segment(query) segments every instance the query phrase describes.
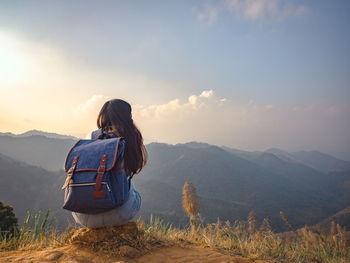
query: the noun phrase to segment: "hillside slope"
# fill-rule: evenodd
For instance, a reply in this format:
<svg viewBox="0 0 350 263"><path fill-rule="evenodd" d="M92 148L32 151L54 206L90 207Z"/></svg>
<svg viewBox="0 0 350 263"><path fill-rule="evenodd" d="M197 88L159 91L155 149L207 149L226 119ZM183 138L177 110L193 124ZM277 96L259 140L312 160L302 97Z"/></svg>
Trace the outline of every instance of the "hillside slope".
<svg viewBox="0 0 350 263"><path fill-rule="evenodd" d="M51 138L41 135L34 135L22 137L15 137L7 135L2 135L0 138L0 153L8 156L12 158L26 163L32 165L41 167L47 170L53 171L57 171L63 169L63 165L66 155L66 154L76 141L77 140L71 139L63 139Z"/></svg>
<svg viewBox="0 0 350 263"><path fill-rule="evenodd" d="M170 145L154 143L147 146L150 158L149 164L135 180L139 190L147 191L141 187L151 180L154 182L146 186L155 197L165 188L170 186L174 188L166 198L167 201L171 197L181 201L181 188L186 180L192 182L200 196L211 199L231 201L238 205L236 214L241 218L247 216L247 210L252 208L260 218L269 217L273 225L278 228L284 226L279 217L279 211L284 211L290 218L295 225L312 224L319 222L320 218L324 218L345 207L348 202L343 196L348 192L345 188L338 184L334 184L331 177L300 164L291 164L280 160L281 166L279 167L274 163L267 165L264 160L249 161L229 153L217 147L201 145L197 147L185 145ZM159 205L168 210L162 201L162 194L159 194ZM246 207L245 211L239 210Z"/></svg>
<svg viewBox="0 0 350 263"><path fill-rule="evenodd" d="M350 228L350 206L346 208L327 218L323 220L318 224L316 225L318 226L323 230L329 231L331 226L332 221L333 222L336 224L338 224L343 227L345 226L348 231Z"/></svg>
<svg viewBox="0 0 350 263"><path fill-rule="evenodd" d="M62 209L63 195L61 188L62 182L64 182L66 175L62 172L50 172L42 168L28 165L22 162L16 161L8 157L0 155L0 199L1 201L14 207L15 214L19 219L19 224L22 224L28 210L29 211L34 214L40 211L45 212L49 209L51 210L51 217L56 219L54 223L59 229L63 229L72 221L70 214Z"/></svg>
<svg viewBox="0 0 350 263"><path fill-rule="evenodd" d="M317 170L327 173L337 171L343 171L350 170L350 162L348 161L341 160L339 159L324 153L317 151L298 151L300 152L296 152L292 153L296 160Z"/></svg>
<svg viewBox="0 0 350 263"><path fill-rule="evenodd" d="M149 156L149 163L140 174L134 177L135 184L142 196L141 214L143 219L148 220L151 214L162 217L167 222L184 225L188 222L181 205L182 188L186 180L190 181L197 189L201 206L200 211L205 223L214 222L219 217L223 220L245 219L250 211L254 210L261 221L265 217L269 217L273 227L277 230L283 231L285 227L279 215L280 210L286 213L292 223L298 227L306 224L313 225L330 216L350 205L350 173L346 171L326 174L318 171L299 162L270 153L264 152L258 152L228 151L208 144L191 142L193 143L173 145L154 143L147 145ZM64 211L60 208L64 192L59 189L66 176L61 172L54 173L28 166L19 171L20 165L5 161L9 159L3 158L1 181L2 192L0 198L4 198L6 202L11 204L24 215L26 209L31 208L46 210L49 204L58 211ZM6 141L8 147L0 148L1 152L10 149L13 158L40 164L45 163L52 167L62 167L66 153L75 141L68 139L54 139L36 135L22 138L7 137L2 142L0 135L0 143ZM51 202L43 202L43 193L49 195L47 199ZM15 193L8 189L17 189Z"/></svg>

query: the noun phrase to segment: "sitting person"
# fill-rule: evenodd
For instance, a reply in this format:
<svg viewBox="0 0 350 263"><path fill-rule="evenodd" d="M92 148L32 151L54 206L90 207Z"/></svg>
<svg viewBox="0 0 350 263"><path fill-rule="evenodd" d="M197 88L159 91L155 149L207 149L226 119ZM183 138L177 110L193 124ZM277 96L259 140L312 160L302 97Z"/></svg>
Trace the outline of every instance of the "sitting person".
<svg viewBox="0 0 350 263"><path fill-rule="evenodd" d="M141 133L135 125L132 119L131 108L130 104L120 99L113 99L105 103L100 111L97 120L97 125L99 130L92 132L91 139L96 139L104 137L122 137L126 141L124 153L124 160L126 175L131 179L133 175L139 173L147 162L147 152L143 143L143 139ZM140 194L136 190L133 182L129 179L130 185L130 191L128 200L120 206L106 212L95 214L89 214L74 212L72 212L73 217L77 223L83 226L93 228L108 226L117 226L125 224L130 220L135 217L140 208L141 202Z"/></svg>

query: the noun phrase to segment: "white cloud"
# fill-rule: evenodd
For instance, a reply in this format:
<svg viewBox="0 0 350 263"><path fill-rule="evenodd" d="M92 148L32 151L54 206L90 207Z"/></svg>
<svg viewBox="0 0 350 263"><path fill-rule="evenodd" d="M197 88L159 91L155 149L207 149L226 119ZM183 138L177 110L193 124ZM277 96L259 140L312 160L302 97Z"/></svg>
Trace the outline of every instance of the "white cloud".
<svg viewBox="0 0 350 263"><path fill-rule="evenodd" d="M102 106L108 99L108 97L103 95L94 95L91 97L83 103L72 109L73 114L78 117L80 118L84 118L89 117L93 114L95 118L96 113L98 113Z"/></svg>
<svg viewBox="0 0 350 263"><path fill-rule="evenodd" d="M192 10L196 15L198 20L203 21L205 21L208 25L212 25L216 20L218 15L221 11L222 7L219 5L210 5L206 3L202 9L200 10L196 7L192 8Z"/></svg>
<svg viewBox="0 0 350 263"><path fill-rule="evenodd" d="M187 100L173 99L163 104L156 104L145 106L133 105L133 114L136 123L140 128L147 143L153 141L172 143L181 143L191 141L201 141L218 145L223 145L250 150L262 150L272 147L278 147L291 150L310 149L320 149L326 145L331 133L339 134L339 138L348 138L348 135L344 134L344 127L348 127L349 122L342 121L350 114L350 108L349 104L339 105L333 105L324 100L315 101L303 106L299 106L294 110L285 106L280 106L270 103L262 103L252 100L243 103L218 97L213 90L207 90L187 97ZM339 142L340 145L345 142Z"/></svg>
<svg viewBox="0 0 350 263"><path fill-rule="evenodd" d="M103 95L93 95L85 101L81 103L67 111L62 112L63 117L66 121L65 120L66 125L69 125L71 129L76 131L75 135L85 138L89 138L91 131L97 129L96 123L98 114L103 105L110 97Z"/></svg>
<svg viewBox="0 0 350 263"><path fill-rule="evenodd" d="M274 112L275 108L272 104L260 105L252 101L245 104L234 102L225 98L218 97L213 90L206 90L196 95L189 96L187 100L183 101L175 99L163 104L155 104L146 106L136 105L133 106L133 115L137 124L140 127L147 142L154 141L159 141L171 143L175 143L191 141L195 140L218 144L225 144L229 138L235 137L236 143L247 140L246 143L249 144L250 140L257 141L260 135L256 138L251 138L258 132L257 127L263 127L267 129L273 126L275 117Z"/></svg>
<svg viewBox="0 0 350 263"><path fill-rule="evenodd" d="M226 0L227 7L230 11L247 19L254 20L267 18L274 19L283 19L290 16L297 16L305 14L307 10L306 6L300 5L296 5L291 2L284 1L278 0Z"/></svg>
<svg viewBox="0 0 350 263"><path fill-rule="evenodd" d="M191 105L195 105L196 104L198 99L196 95L191 95L188 99L188 100Z"/></svg>
<svg viewBox="0 0 350 263"><path fill-rule="evenodd" d="M203 91L200 95L201 98L209 98L214 96L214 91L212 90L205 90L207 91Z"/></svg>
<svg viewBox="0 0 350 263"><path fill-rule="evenodd" d="M325 110L329 107L329 103L327 100L321 99L322 100L318 100L306 105L297 105L292 108L292 111L297 112L305 112L303 113L310 112L325 112Z"/></svg>
<svg viewBox="0 0 350 263"><path fill-rule="evenodd" d="M168 121L170 117L179 116L173 121L177 121L186 117L190 115L194 112L201 108L205 108L211 105L218 105L228 100L224 98L216 98L213 90L205 90L199 95L193 95L189 96L187 102L181 103L179 99L174 99L164 104L155 104L147 106L135 105L134 108L134 116L138 116L144 118L152 118L148 121Z"/></svg>
<svg viewBox="0 0 350 263"><path fill-rule="evenodd" d="M240 15L243 14L244 17L251 19L256 19L263 16L267 14L273 14L275 15L278 11L278 0L227 0L226 3L230 11L233 11Z"/></svg>
<svg viewBox="0 0 350 263"><path fill-rule="evenodd" d="M238 17L250 20L269 19L280 20L284 19L288 17L299 16L303 15L307 12L307 8L305 5L295 4L291 1L273 0L224 0L220 1L215 1L210 4L206 2L200 7L195 7L192 9L195 13L199 21L204 21L211 26L217 19L220 14L226 11Z"/></svg>

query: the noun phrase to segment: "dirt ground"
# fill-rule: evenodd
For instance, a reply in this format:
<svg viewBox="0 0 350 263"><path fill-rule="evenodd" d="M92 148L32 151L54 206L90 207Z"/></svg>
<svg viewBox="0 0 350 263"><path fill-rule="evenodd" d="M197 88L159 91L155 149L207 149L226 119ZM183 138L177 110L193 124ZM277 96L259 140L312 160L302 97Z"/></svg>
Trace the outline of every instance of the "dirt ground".
<svg viewBox="0 0 350 263"><path fill-rule="evenodd" d="M151 240L145 239L143 234L138 229L137 224L131 222L119 227L114 227L95 229L84 228L74 231L65 245L55 248L49 248L38 250L23 250L4 252L0 252L0 262L39 263L47 263L51 262L66 263L114 263L118 262L131 263L147 263L151 262L160 263L186 263L184 262L213 263L227 262L234 263L267 263L266 261L245 259L241 257L226 255L212 249L193 247L182 247L169 245L161 243L156 240Z"/></svg>
<svg viewBox="0 0 350 263"><path fill-rule="evenodd" d="M125 248L126 252L126 256L116 256L110 257L104 253L92 251L88 249L84 249L69 245L60 248L52 249L47 249L40 251L23 251L1 252L0 255L0 262L38 263L60 262L71 263L95 263L99 262L110 263L146 263L150 262L161 263L183 263L187 262L200 263L258 263L266 263L268 262L259 260L255 261L238 257L226 255L213 250L202 248L192 248L170 247L158 248L141 256L133 255L133 250L127 252L128 248Z"/></svg>

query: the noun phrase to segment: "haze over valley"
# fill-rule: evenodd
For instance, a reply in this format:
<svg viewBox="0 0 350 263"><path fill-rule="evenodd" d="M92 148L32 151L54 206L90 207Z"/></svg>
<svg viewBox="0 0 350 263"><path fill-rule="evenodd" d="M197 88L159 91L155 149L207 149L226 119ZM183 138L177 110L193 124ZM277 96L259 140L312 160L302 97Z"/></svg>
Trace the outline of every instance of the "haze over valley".
<svg viewBox="0 0 350 263"><path fill-rule="evenodd" d="M205 143L190 142L190 143L172 145L161 143L151 143L146 146L149 154L149 163L140 174L134 177L134 181L142 197L141 217L147 221L151 214L162 218L167 222L181 226L187 225L188 220L181 206L181 192L185 181L189 181L196 187L200 200L200 213L205 223L213 223L219 218L223 220L245 220L250 211L254 211L260 220L267 217L276 231L287 230L279 215L280 210L284 212L296 227L301 227L306 224L315 225L350 206L350 162L338 159L330 155L316 151L288 152L273 148L262 152L252 152L210 145ZM0 200L14 206L16 214L22 223L27 210L33 212L51 210L56 223L62 230L72 219L70 214L62 209L63 192L60 188L66 176L62 169L66 154L77 138L34 131L30 131L23 135L0 134Z"/></svg>

